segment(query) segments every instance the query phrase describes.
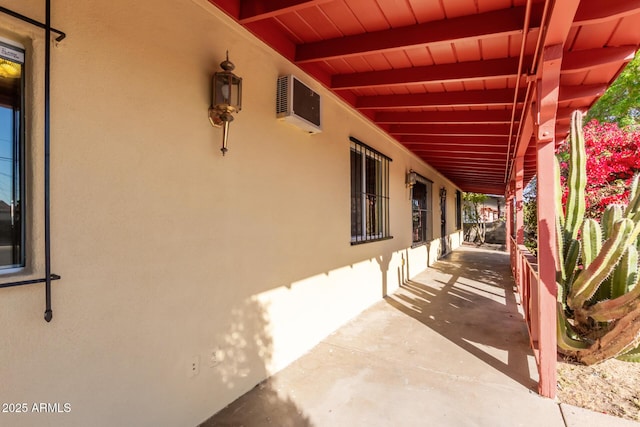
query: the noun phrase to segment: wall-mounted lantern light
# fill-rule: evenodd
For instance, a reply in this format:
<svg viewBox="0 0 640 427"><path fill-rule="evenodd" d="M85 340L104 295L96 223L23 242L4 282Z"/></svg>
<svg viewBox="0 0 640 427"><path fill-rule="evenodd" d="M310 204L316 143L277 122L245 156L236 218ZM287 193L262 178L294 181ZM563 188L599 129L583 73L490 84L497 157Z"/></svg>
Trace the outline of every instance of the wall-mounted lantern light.
<svg viewBox="0 0 640 427"><path fill-rule="evenodd" d="M412 170L411 170L407 173L406 180L406 186L410 188L411 188L416 184L417 180L417 173Z"/></svg>
<svg viewBox="0 0 640 427"><path fill-rule="evenodd" d="M442 187L440 190L440 197L443 204L446 201L447 191L445 187Z"/></svg>
<svg viewBox="0 0 640 427"><path fill-rule="evenodd" d="M214 127L223 127L223 141L221 150L223 155L228 151L227 144L229 128L229 124L234 118L232 114L241 111L242 89L242 78L238 77L232 72L235 67L233 63L228 60L228 51L226 60L219 64L223 71L214 73L212 85L212 98L211 105L209 109L209 120Z"/></svg>

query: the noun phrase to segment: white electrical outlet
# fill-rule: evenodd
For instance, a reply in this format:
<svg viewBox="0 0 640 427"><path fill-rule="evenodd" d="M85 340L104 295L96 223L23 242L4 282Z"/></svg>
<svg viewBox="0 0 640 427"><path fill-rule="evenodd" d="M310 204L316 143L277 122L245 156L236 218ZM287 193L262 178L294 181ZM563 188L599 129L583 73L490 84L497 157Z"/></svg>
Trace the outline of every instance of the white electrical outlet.
<svg viewBox="0 0 640 427"><path fill-rule="evenodd" d="M187 376L189 377L193 377L199 374L200 362L200 357L196 355L191 358L188 363L187 368Z"/></svg>
<svg viewBox="0 0 640 427"><path fill-rule="evenodd" d="M208 354L208 361L209 367L213 368L214 367L218 365L223 361L224 357L224 352L219 348L211 348Z"/></svg>

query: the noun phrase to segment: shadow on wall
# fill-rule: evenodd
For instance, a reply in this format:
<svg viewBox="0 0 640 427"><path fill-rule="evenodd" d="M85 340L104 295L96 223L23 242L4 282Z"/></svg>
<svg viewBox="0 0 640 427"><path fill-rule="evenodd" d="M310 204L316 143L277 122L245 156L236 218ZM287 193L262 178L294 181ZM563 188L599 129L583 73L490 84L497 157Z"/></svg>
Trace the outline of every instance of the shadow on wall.
<svg viewBox="0 0 640 427"><path fill-rule="evenodd" d="M273 345L265 309L259 301L249 298L240 305L230 309L224 335L214 337L214 342L224 343L216 355L218 363L215 367L221 383L228 389L249 391L255 378L263 378L267 376L267 365L271 359L273 351ZM201 424L200 427L224 426L261 426L273 423L279 426L308 426L312 425L301 409L290 398L279 393L274 385L268 379L254 387L258 393L251 393L252 398L248 399L246 394L242 396ZM205 363L210 364L208 359ZM213 401L212 406L217 402Z"/></svg>
<svg viewBox="0 0 640 427"><path fill-rule="evenodd" d="M400 291L385 299L390 305L419 321L451 342L530 389L535 391L537 383L531 376L530 362L533 356L530 349L526 327L518 310L511 278L508 254L498 251L467 249L453 252L433 265L429 272L419 275L412 280L405 280Z"/></svg>

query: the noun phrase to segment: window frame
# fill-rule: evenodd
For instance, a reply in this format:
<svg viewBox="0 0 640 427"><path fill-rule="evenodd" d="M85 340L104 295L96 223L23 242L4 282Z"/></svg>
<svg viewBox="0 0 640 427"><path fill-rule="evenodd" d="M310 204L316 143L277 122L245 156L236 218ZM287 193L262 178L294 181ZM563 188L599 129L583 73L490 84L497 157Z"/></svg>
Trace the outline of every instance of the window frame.
<svg viewBox="0 0 640 427"><path fill-rule="evenodd" d="M17 130L12 133L12 156L10 160L14 164L11 168L12 198L9 202L10 210L9 216L12 224L19 223L17 230L11 232L18 234L17 241L14 237L11 245L14 258L13 262L0 265L0 275L23 272L27 265L26 252L27 235L26 230L27 221L26 184L26 154L25 149L26 133L25 126L26 102L26 81L28 77L26 62L27 49L21 42L0 36L0 57L13 62L19 63L21 67L20 74L19 104L17 109L19 113L17 118L15 105L13 109L13 123ZM0 104L3 108L8 107Z"/></svg>
<svg viewBox="0 0 640 427"><path fill-rule="evenodd" d="M416 173L416 183L411 186L411 208L412 222L412 248L428 244L433 240L433 181L430 180ZM425 213L424 225L421 240L414 240L415 236L414 220L416 212ZM425 187L424 203L424 209L416 209L414 191L415 185L422 185Z"/></svg>
<svg viewBox="0 0 640 427"><path fill-rule="evenodd" d="M385 240L393 238L390 232L389 206L390 202L389 191L389 172L392 159L358 140L350 136L350 151L351 235L351 245L355 245L377 241Z"/></svg>

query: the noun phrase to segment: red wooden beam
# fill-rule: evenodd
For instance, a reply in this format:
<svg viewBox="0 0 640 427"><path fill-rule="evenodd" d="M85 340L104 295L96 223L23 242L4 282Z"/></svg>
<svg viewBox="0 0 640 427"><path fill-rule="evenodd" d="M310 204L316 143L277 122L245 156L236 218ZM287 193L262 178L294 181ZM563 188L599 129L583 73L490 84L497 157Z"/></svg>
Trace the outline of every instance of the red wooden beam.
<svg viewBox="0 0 640 427"><path fill-rule="evenodd" d="M408 134L421 135L455 135L478 136L503 136L507 139L509 132L509 125L505 124L397 124L389 126L387 130L391 135L404 135Z"/></svg>
<svg viewBox="0 0 640 427"><path fill-rule="evenodd" d="M568 52L565 53L562 64L561 74L565 74L588 71L592 68L613 63L622 62L627 62L633 59L636 50L636 46L622 46L620 47L609 47Z"/></svg>
<svg viewBox="0 0 640 427"><path fill-rule="evenodd" d="M320 61L334 58L399 49L415 46L421 46L438 43L448 43L458 40L467 39L476 40L483 37L507 36L521 34L525 12L525 6L520 6L501 10L408 26L342 37L299 45L296 54L296 62ZM539 25L542 12L542 5L538 3L533 7L532 18L533 27Z"/></svg>
<svg viewBox="0 0 640 427"><path fill-rule="evenodd" d="M466 123L470 124L489 123L510 123L511 115L511 110L471 110L467 111L441 111L419 112L389 112L385 111L376 113L375 118L376 123L380 124L391 123L389 124L400 123L455 123L462 124ZM519 111L517 115L519 118Z"/></svg>
<svg viewBox="0 0 640 427"><path fill-rule="evenodd" d="M267 1L259 0L240 0L239 22L244 24L261 20L307 8L315 6L319 4L326 3L333 0L271 0Z"/></svg>
<svg viewBox="0 0 640 427"><path fill-rule="evenodd" d="M512 105L513 99L513 89L494 89L492 90L484 90L464 91L415 94L391 95L368 96L358 97L356 101L356 109L377 109L406 108L427 107L431 106L444 107L487 106L508 106ZM520 103L524 101L524 91L520 91L518 102Z"/></svg>
<svg viewBox="0 0 640 427"><path fill-rule="evenodd" d="M335 89L347 89L369 87L401 85L440 82L485 80L490 79L516 77L518 67L518 58L503 58L498 59L416 67L365 72L333 75L331 87ZM531 64L531 58L527 58L524 63Z"/></svg>
<svg viewBox="0 0 640 427"><path fill-rule="evenodd" d="M604 2L600 0L582 0L575 14L574 25L582 25L595 24L616 19L635 14L640 12L640 0L608 0Z"/></svg>

